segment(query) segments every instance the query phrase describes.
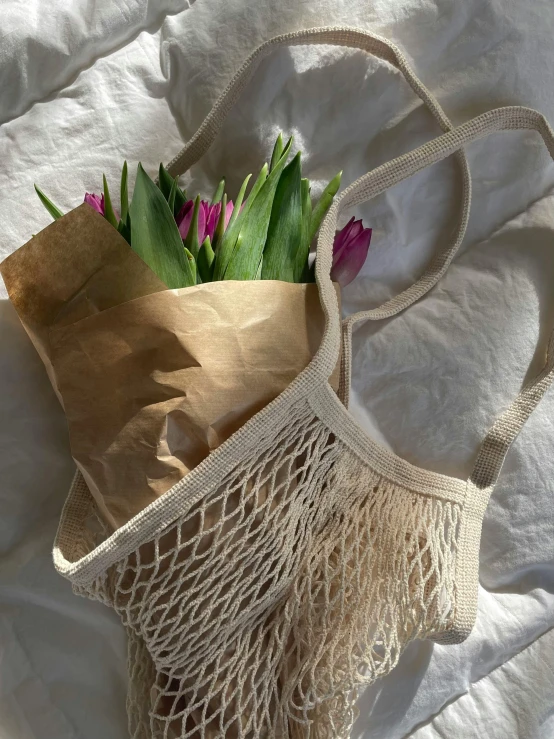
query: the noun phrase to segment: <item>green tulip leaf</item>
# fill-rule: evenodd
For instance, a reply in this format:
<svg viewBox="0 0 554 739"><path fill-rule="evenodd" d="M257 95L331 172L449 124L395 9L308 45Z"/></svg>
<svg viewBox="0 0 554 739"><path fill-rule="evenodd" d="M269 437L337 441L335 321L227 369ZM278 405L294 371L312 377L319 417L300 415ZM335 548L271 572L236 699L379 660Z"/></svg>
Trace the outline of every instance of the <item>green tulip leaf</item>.
<svg viewBox="0 0 554 739"><path fill-rule="evenodd" d="M183 242L185 247L193 256L196 259L198 255L200 247L198 235L198 224L200 204L201 203L200 196L197 196L195 200L192 218L190 224L187 235Z"/></svg>
<svg viewBox="0 0 554 739"><path fill-rule="evenodd" d="M189 267L191 275L193 280L192 284L195 285L200 281L199 276L197 272L197 265L196 261L194 257L188 249L184 246L184 251Z"/></svg>
<svg viewBox="0 0 554 739"><path fill-rule="evenodd" d="M275 142L270 165L270 171L272 171L275 167L279 161L283 153L284 148L283 143L282 133L279 134Z"/></svg>
<svg viewBox="0 0 554 739"><path fill-rule="evenodd" d="M284 168L278 183L275 193L263 256L262 279L269 279L295 282L296 264L297 256L301 246L303 216L302 209L301 184L301 156L299 152L288 165Z"/></svg>
<svg viewBox="0 0 554 739"><path fill-rule="evenodd" d="M127 224L128 210L129 212L128 189L128 168L127 161L124 162L122 170L120 190L121 214L121 221Z"/></svg>
<svg viewBox="0 0 554 739"><path fill-rule="evenodd" d="M216 226L213 238L213 244L210 244L210 248L216 249L218 245L222 241L225 230L225 223L227 203L227 197L224 192L221 202L221 208L219 217Z"/></svg>
<svg viewBox="0 0 554 739"><path fill-rule="evenodd" d="M129 244L131 244L131 237L130 228L128 224L122 220L120 220L117 227L118 232L122 235Z"/></svg>
<svg viewBox="0 0 554 739"><path fill-rule="evenodd" d="M181 189L178 183L178 177L173 178L165 167L160 163L158 174L158 186L166 199L169 202L175 182L176 189L172 208L175 218L179 213L186 200L186 192Z"/></svg>
<svg viewBox="0 0 554 739"><path fill-rule="evenodd" d="M294 282L302 282L308 267L308 261L310 250L310 227L312 215L312 206L310 194L310 184L308 179L301 179L301 186L302 220L300 243L296 257L294 271Z"/></svg>
<svg viewBox="0 0 554 739"><path fill-rule="evenodd" d="M183 242L173 215L163 194L139 163L134 191L129 210L132 224L131 237L131 245L134 250L170 289L190 286L196 284L196 269L193 258L189 259L183 246Z"/></svg>
<svg viewBox="0 0 554 739"><path fill-rule="evenodd" d="M266 240L275 193L292 144L292 139L290 139L283 152L282 156L272 172L267 177L256 194L254 198L250 194L244 209L234 225L240 224L240 231L225 274L223 279L251 280L256 278Z"/></svg>
<svg viewBox="0 0 554 739"><path fill-rule="evenodd" d="M221 201L224 192L225 184L225 178L222 178L217 187L212 199L211 204L215 204Z"/></svg>
<svg viewBox="0 0 554 739"><path fill-rule="evenodd" d="M50 215L56 220L60 218L64 215L62 211L45 195L39 187L35 184L34 186L38 196L44 206Z"/></svg>
<svg viewBox="0 0 554 739"><path fill-rule="evenodd" d="M172 213L174 214L176 193L178 185L177 182L177 177L173 181L172 187L168 199L168 205Z"/></svg>
<svg viewBox="0 0 554 739"><path fill-rule="evenodd" d="M203 282L210 282L213 278L213 269L215 256L212 247L209 236L207 236L200 249L197 262L198 271Z"/></svg>
<svg viewBox="0 0 554 739"><path fill-rule="evenodd" d="M232 256L236 248L238 239L241 229L247 218L253 203L264 184L268 178L268 165L264 164L241 211L242 200L244 193L243 187L245 188L248 181L249 177L244 182L234 207L233 213L220 245L218 247L214 271L214 281L227 279L225 276Z"/></svg>
<svg viewBox="0 0 554 739"><path fill-rule="evenodd" d="M165 168L161 162L159 166L158 177L158 186L164 196L166 200L168 200L173 185L174 179Z"/></svg>
<svg viewBox="0 0 554 739"><path fill-rule="evenodd" d="M310 224L309 237L310 245L320 226L322 221L330 206L340 186L342 171L341 171L330 181L323 191L319 200L313 210Z"/></svg>
<svg viewBox="0 0 554 739"><path fill-rule="evenodd" d="M182 207L187 200L186 191L182 190L178 184L178 177L176 177L175 180L177 183L174 206L173 211L175 218L178 215Z"/></svg>
<svg viewBox="0 0 554 739"><path fill-rule="evenodd" d="M105 175L103 175L104 197L104 216L109 223L116 228L118 227L118 221L114 212L109 191L107 180Z"/></svg>
<svg viewBox="0 0 554 739"><path fill-rule="evenodd" d="M245 179L242 184L240 188L236 199L235 199L233 211L231 217L229 221L228 228L232 226L241 212L241 208L248 183L252 175L250 173Z"/></svg>

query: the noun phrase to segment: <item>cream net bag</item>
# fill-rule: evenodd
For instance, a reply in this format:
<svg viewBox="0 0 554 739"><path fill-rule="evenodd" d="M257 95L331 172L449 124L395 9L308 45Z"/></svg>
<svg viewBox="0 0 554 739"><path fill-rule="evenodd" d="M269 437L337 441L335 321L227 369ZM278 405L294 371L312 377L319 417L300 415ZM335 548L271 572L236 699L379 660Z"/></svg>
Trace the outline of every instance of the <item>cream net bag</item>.
<svg viewBox="0 0 554 739"><path fill-rule="evenodd" d="M469 481L455 479L414 467L369 439L327 383L343 344L342 399L348 396L351 334L355 321L393 316L423 296L444 273L463 237L469 211L469 174L461 146L499 129L530 128L540 131L554 156L554 135L542 115L523 107L493 110L453 130L439 106L412 74L399 50L381 38L349 29L320 29L279 37L259 48L241 68L191 142L171 164L172 175L186 170L210 144L231 104L252 73L253 63L279 44L330 43L358 47L390 61L399 68L447 133L414 151L376 168L346 189L334 203L322 226L317 249L317 281L327 324L315 358L283 394L253 418L172 489L107 538L103 536L90 495L81 477L77 475L64 509L54 549L56 569L72 582L77 592L103 602L117 611L129 635L129 720L131 736L140 739L276 738L283 739L347 737L355 717L355 704L360 688L392 670L410 640L428 638L444 643L460 642L469 634L476 616L479 542L483 513L509 446L553 379L554 352L550 351L544 372L526 387L485 438ZM372 198L412 174L458 150L464 186L458 229L452 244L435 257L419 281L377 309L349 317L341 328L337 299L330 278L333 239L339 211Z"/></svg>

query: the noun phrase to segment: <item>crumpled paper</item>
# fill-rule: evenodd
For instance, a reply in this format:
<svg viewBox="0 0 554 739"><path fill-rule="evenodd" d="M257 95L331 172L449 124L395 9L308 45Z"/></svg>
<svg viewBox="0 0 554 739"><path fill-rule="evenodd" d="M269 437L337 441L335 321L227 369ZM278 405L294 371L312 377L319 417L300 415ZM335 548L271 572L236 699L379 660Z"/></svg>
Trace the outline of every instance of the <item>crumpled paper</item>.
<svg viewBox="0 0 554 739"><path fill-rule="evenodd" d="M128 245L116 230L99 214L85 203L55 221L1 263L0 268L10 299L44 363L53 386L63 404L57 385L52 364L49 334L54 326L69 324L136 297L165 290L166 286Z"/></svg>
<svg viewBox="0 0 554 739"><path fill-rule="evenodd" d="M87 205L82 205L45 229L3 262L0 269L13 304L42 359L66 412L72 454L106 522L115 530L172 487L258 411L278 396L307 365L320 344L324 321L316 285L273 281L217 282L169 291L110 224ZM335 370L330 383L337 389L339 373Z"/></svg>

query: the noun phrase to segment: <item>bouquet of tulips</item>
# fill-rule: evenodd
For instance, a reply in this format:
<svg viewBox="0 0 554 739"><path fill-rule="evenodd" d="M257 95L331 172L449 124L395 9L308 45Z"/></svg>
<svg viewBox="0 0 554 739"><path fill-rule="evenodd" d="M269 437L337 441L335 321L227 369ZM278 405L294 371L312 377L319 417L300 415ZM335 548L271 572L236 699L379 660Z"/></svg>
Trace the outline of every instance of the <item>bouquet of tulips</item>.
<svg viewBox="0 0 554 739"><path fill-rule="evenodd" d="M191 199L160 163L157 187L142 166L138 165L133 196L129 205L126 161L123 166L121 180L121 216L113 207L106 177L103 178L104 192L100 195L86 193L84 200L108 220L122 235L136 252L169 288L179 288L220 280L278 280L290 282L313 282L313 270L309 266L310 246L340 184L340 171L325 187L316 205L312 207L310 181L302 177L300 152L287 164L293 141L292 136L285 145L280 133L274 147L270 165L263 165L245 201L245 194L252 175L245 177L233 204L225 192L225 178L220 181L211 200ZM365 262L372 232L353 218L335 237L332 279L344 286L353 280ZM35 184L37 193L50 214L56 219L64 215Z"/></svg>
<svg viewBox="0 0 554 739"><path fill-rule="evenodd" d="M131 199L128 192L127 162L122 169L119 207L114 205L105 176L102 196L87 193L83 204L65 215L36 187L37 193L55 221L4 261L0 268L12 302L44 363L67 417L72 454L108 527L115 530L175 484L259 410L280 394L310 361L319 344L323 323L310 255L311 244L340 184L340 172L331 180L313 205L309 180L302 177L300 152L289 160L293 141L278 136L269 165L264 165L248 190L252 175L247 175L233 201L229 198L223 178L210 201L190 197L161 164L156 183L139 163ZM372 231L353 218L335 237L332 279L344 286L356 276L366 259Z"/></svg>

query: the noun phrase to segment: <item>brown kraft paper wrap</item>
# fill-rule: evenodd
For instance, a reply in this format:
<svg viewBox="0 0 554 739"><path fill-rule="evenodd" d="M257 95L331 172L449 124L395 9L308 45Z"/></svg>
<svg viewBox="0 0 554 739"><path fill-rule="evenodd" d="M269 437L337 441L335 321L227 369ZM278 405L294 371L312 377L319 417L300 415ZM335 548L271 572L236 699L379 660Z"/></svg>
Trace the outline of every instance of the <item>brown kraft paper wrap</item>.
<svg viewBox="0 0 554 739"><path fill-rule="evenodd" d="M316 285L274 281L216 282L169 291L110 224L89 206L84 204L45 229L4 261L0 268L11 299L44 363L67 416L72 454L105 520L115 530L169 489L265 405L275 399L308 364L320 343L324 322ZM337 389L338 367L330 382Z"/></svg>
<svg viewBox="0 0 554 739"><path fill-rule="evenodd" d="M60 399L52 369L49 336L51 327L70 323L136 297L168 289L165 285L130 247L117 231L103 217L87 204L83 204L51 224L1 263L0 268L10 299L45 366L52 384Z"/></svg>

